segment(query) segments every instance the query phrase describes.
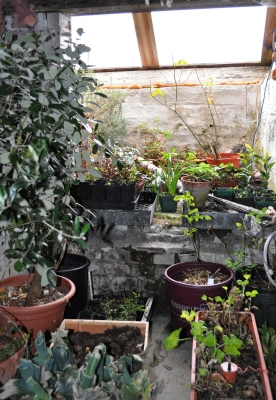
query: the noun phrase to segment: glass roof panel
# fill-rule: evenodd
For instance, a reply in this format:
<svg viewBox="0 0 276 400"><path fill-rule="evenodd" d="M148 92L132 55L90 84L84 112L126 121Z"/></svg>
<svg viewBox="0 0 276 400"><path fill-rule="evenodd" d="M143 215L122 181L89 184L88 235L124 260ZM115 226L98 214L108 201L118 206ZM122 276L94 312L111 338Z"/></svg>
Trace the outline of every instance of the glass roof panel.
<svg viewBox="0 0 276 400"><path fill-rule="evenodd" d="M76 32L78 28L83 28L85 32L81 37L80 42L85 44L91 48L91 52L82 60L85 62L98 68L134 67L141 67L141 60L132 16L131 12L126 14L115 14L99 15L79 16L71 17L72 33L73 42L78 36Z"/></svg>
<svg viewBox="0 0 276 400"><path fill-rule="evenodd" d="M152 12L152 17L158 56L160 65L172 65L172 61L176 61L183 59L187 61L189 65L194 64L202 64L256 62L260 62L261 58L263 40L267 8L263 6L256 6L254 7L245 7L210 9Z"/></svg>

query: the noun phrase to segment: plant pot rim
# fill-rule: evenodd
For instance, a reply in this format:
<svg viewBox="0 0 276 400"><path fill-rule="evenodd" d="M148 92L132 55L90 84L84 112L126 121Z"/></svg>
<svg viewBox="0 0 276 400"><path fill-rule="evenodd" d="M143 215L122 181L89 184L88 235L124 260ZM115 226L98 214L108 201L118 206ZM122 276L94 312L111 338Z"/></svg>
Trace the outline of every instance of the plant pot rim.
<svg viewBox="0 0 276 400"><path fill-rule="evenodd" d="M214 266L217 268L221 268L221 267L228 272L229 272L229 277L225 280L223 282L215 283L212 285L201 285L189 284L181 282L178 281L169 276L170 270L175 270L173 269L189 266L193 269L196 269L197 264L198 265L197 261L186 261L188 262L177 263L167 267L164 273L166 279L182 287L195 287L195 289L201 289L205 287L210 287L210 286L214 287L218 287L225 283L227 283L233 280L234 276L234 272L230 269L225 266L225 265L217 263L201 261L201 263L204 267L207 271L209 267Z"/></svg>
<svg viewBox="0 0 276 400"><path fill-rule="evenodd" d="M32 314L44 313L42 312L47 309L53 304L57 305L66 303L66 305L76 292L76 288L74 283L70 280L62 276L57 276L58 282L62 283L63 281L66 285L70 287L69 292L60 299L54 301L50 303L28 307L17 307L0 305L3 310L9 314L9 309L17 311L15 312L20 314L21 309L23 314L26 309L32 310ZM19 286L26 281L29 275L27 274L20 274L18 275L14 275L0 280L0 288L8 286ZM33 274L30 274L30 280L34 279L33 278Z"/></svg>
<svg viewBox="0 0 276 400"><path fill-rule="evenodd" d="M211 183L213 182L215 178L209 179L211 180L192 180L189 178L193 178L189 175L190 176L186 175L187 176L183 175L184 176L181 176L180 180L182 181L196 183Z"/></svg>

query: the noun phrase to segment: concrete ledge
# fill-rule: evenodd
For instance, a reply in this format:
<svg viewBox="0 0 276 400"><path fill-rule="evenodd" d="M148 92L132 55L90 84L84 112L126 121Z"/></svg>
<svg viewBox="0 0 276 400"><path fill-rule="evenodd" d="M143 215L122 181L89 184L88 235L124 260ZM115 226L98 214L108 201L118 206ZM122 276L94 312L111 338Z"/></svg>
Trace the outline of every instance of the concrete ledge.
<svg viewBox="0 0 276 400"><path fill-rule="evenodd" d="M213 218L210 220L202 220L195 222L194 227L198 228L207 229L210 227L214 229L231 230L237 230L236 222L241 223L246 214L244 213L236 213L214 212L198 212L202 215L207 215ZM186 218L184 216L182 219L182 226L189 227L189 225Z"/></svg>

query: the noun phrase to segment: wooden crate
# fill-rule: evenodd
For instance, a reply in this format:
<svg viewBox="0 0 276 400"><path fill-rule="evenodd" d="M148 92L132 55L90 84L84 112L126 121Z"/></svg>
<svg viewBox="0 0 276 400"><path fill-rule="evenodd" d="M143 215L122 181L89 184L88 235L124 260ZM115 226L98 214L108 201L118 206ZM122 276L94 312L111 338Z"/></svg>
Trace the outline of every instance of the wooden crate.
<svg viewBox="0 0 276 400"><path fill-rule="evenodd" d="M88 332L92 334L99 333L103 333L107 329L111 329L115 326L118 328L122 327L126 325L133 327L138 327L140 330L142 335L145 336L144 349L147 347L149 339L149 322L135 321L119 321L93 320L71 319L64 319L61 325L60 324L60 329L71 330L82 332L84 331Z"/></svg>

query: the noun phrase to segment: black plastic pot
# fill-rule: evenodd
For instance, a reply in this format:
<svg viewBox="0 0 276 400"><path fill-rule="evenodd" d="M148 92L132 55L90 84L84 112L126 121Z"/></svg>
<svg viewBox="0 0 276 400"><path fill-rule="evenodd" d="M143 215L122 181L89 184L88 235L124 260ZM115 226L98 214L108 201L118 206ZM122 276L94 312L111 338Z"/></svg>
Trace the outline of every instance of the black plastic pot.
<svg viewBox="0 0 276 400"><path fill-rule="evenodd" d="M98 180L92 183L90 191L91 193L91 200L95 201L99 200L104 201L105 199L105 186L106 182L103 180Z"/></svg>
<svg viewBox="0 0 276 400"><path fill-rule="evenodd" d="M120 193L121 191L120 197L122 202L132 202L136 200L137 196L137 183L135 182L132 183L127 185L128 184L122 184L120 188Z"/></svg>
<svg viewBox="0 0 276 400"><path fill-rule="evenodd" d="M64 318L69 319L76 319L80 311L84 309L87 301L88 279L88 269L90 262L88 258L82 255L70 253L66 253L64 257L62 263L57 272L57 275L63 276L71 280L75 284L76 288L76 292L67 305L65 311Z"/></svg>
<svg viewBox="0 0 276 400"><path fill-rule="evenodd" d="M119 185L115 183L111 183L109 186L108 183L105 187L106 201L111 202L120 202L121 196L120 185Z"/></svg>

